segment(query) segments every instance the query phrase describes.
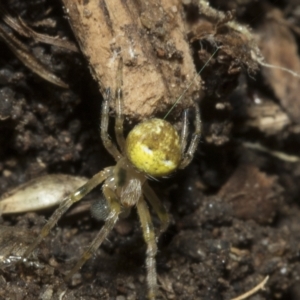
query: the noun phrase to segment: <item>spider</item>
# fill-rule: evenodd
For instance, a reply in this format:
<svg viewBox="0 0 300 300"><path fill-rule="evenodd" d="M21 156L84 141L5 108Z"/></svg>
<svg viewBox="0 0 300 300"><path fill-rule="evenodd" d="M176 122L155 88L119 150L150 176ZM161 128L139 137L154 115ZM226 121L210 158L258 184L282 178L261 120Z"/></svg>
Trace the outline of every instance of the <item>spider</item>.
<svg viewBox="0 0 300 300"><path fill-rule="evenodd" d="M116 159L116 165L105 168L94 176L86 183L64 199L45 225L36 239L26 250L23 257L25 262L32 252L37 246L49 233L63 214L69 209L72 204L79 201L93 189L103 183L102 189L106 203L99 201L98 205L91 205L91 211L94 216L105 221L104 225L73 268L67 276L66 280L70 279L94 253L111 231L120 216L127 215L132 207L136 206L143 232L144 239L147 245L146 258L148 294L148 298L152 300L156 298L157 292L157 278L155 257L157 252L156 237L149 210L145 198L158 216L161 222L159 234L166 230L169 222L168 213L148 183L148 178L157 178L166 176L179 169L185 168L191 161L197 148L201 132L201 126L199 108L195 103L195 131L191 138L190 144L187 148L187 141L189 133L187 109L183 114L183 123L180 136L170 123L162 119L154 118L141 122L130 131L126 139L123 134L123 121L122 73L123 63L121 57L118 64L116 80L117 85L115 94L116 114L114 126L117 145L113 144L107 133L109 120L109 105L112 100L110 88L106 90L101 110L101 138L106 150Z"/></svg>

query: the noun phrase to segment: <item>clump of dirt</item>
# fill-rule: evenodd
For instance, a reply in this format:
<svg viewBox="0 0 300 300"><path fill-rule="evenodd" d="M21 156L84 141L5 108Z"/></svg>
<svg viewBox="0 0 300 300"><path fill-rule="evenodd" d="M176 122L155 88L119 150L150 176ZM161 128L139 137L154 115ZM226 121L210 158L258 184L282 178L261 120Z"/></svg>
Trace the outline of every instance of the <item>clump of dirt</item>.
<svg viewBox="0 0 300 300"><path fill-rule="evenodd" d="M195 69L199 70L207 63L201 75L203 97L200 101L203 134L199 149L191 165L166 179L151 184L170 212L171 222L167 232L160 238L157 265L160 295L166 299L231 299L253 288L266 276L271 276L265 289L249 299L299 299L300 258L299 253L300 228L299 187L299 99L300 78L282 69L262 67L263 63L300 72L299 59L300 5L295 1L210 1L210 6L202 1L184 1L177 8L183 15L186 41L190 46ZM6 0L1 5L1 23L9 34L13 33L51 71L68 83L68 90L45 81L27 68L1 39L0 77L0 195L28 180L47 174L58 173L90 177L103 168L114 163L100 142L99 127L101 96L88 70L88 63L80 53L41 43L20 35L11 29L3 19L3 7L14 16L19 16L36 31L76 42L63 11L61 2L44 0L26 2ZM43 242L26 264L15 263L40 230L52 211L0 217L0 299L146 299L145 245L135 211L126 219L120 220L115 229L95 254L69 282L64 282L64 276L74 265L82 252L95 236L102 224L91 218L87 206L88 202L83 200L83 208L77 207L60 221L57 228ZM160 59L166 59L164 51L158 51L167 38L159 39L160 26L151 26L149 16L143 15ZM136 119L129 114L126 123L126 131ZM102 193L98 188L89 198L99 197ZM168 51L172 50L177 59L176 49L168 47ZM154 224L158 226L158 220L153 216Z"/></svg>

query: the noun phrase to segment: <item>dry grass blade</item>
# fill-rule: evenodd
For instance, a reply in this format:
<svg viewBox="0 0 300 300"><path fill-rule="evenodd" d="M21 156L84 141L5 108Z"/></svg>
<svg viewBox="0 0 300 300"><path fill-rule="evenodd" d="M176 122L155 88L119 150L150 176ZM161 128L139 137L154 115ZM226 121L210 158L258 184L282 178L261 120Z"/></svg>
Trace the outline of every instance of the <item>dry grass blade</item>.
<svg viewBox="0 0 300 300"><path fill-rule="evenodd" d="M5 41L7 45L23 64L34 72L41 77L46 80L54 84L63 88L69 88L68 84L66 83L57 76L49 71L44 65L33 56L29 48L18 39L10 32L10 33L5 29L3 25L0 25L0 37Z"/></svg>
<svg viewBox="0 0 300 300"><path fill-rule="evenodd" d="M246 299L254 294L260 290L264 290L265 286L265 285L267 282L269 278L269 276L266 276L263 281L262 280L259 284L249 291L235 298L230 299L233 300L242 300Z"/></svg>

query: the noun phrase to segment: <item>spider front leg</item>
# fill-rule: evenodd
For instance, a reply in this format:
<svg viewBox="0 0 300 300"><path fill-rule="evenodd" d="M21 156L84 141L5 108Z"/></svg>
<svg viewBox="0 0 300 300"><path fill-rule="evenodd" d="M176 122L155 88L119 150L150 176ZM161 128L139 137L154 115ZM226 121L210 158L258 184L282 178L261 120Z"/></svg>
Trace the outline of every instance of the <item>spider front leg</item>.
<svg viewBox="0 0 300 300"><path fill-rule="evenodd" d="M137 209L141 224L143 232L144 239L147 245L146 257L147 277L147 282L149 291L148 292L148 299L152 300L156 300L157 290L157 281L156 264L155 257L157 252L157 248L154 228L152 223L150 214L145 200L141 197L137 204Z"/></svg>
<svg viewBox="0 0 300 300"><path fill-rule="evenodd" d="M79 201L93 189L100 184L110 176L112 175L113 169L112 167L108 167L103 170L95 175L85 184L63 200L61 204L56 210L42 229L39 235L33 243L28 247L23 256L24 261L29 257L32 252L49 233L58 221L63 214L69 209L72 204Z"/></svg>
<svg viewBox="0 0 300 300"><path fill-rule="evenodd" d="M72 277L82 266L87 260L91 258L91 257L100 246L104 240L112 230L116 222L121 211L121 207L117 196L115 193L108 185L104 184L102 189L106 200L108 204L107 211L105 212L107 216L105 218L105 223L97 235L82 255L80 259L70 272L68 274L65 279L66 281Z"/></svg>
<svg viewBox="0 0 300 300"><path fill-rule="evenodd" d="M121 57L119 60L117 74L117 80L116 78L117 85L115 95L116 116L115 121L115 133L118 144L122 153L124 152L125 144L125 139L123 133L123 124L124 120L123 111L123 107L122 84L122 77L123 61ZM108 88L104 96L101 113L101 138L104 145L108 152L114 157L117 162L122 156L116 146L112 142L107 133L108 129L109 115L109 105L112 99L111 92L110 88Z"/></svg>
<svg viewBox="0 0 300 300"><path fill-rule="evenodd" d="M116 79L117 84L115 96L116 100L116 108L115 129L115 133L118 145L119 145L122 154L123 152L124 154L125 144L125 140L123 132L123 125L124 121L123 110L123 103L122 86L123 80L122 76L123 62L122 58L119 59L117 74L117 81Z"/></svg>
<svg viewBox="0 0 300 300"><path fill-rule="evenodd" d="M188 134L187 135L188 121L187 114L185 111L184 115L183 124L181 135L181 144L182 154L183 158L180 164L179 169L183 169L188 165L190 164L197 149L201 135L201 126L200 111L199 106L196 102L195 104L195 130L192 136L192 138L189 146L186 152L185 151L184 153L187 142L186 142Z"/></svg>
<svg viewBox="0 0 300 300"><path fill-rule="evenodd" d="M104 146L109 153L113 156L116 161L118 161L122 156L116 146L114 145L109 137L108 132L109 112L109 103L111 100L111 92L110 88L108 88L103 98L103 100L101 112L101 121L100 125L101 133L101 138Z"/></svg>

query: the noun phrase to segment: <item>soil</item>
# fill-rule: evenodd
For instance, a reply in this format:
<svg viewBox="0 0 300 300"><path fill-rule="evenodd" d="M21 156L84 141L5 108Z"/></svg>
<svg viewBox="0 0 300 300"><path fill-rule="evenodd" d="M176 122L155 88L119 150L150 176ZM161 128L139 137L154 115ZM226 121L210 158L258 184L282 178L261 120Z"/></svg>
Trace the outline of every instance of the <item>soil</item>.
<svg viewBox="0 0 300 300"><path fill-rule="evenodd" d="M211 56L217 46L221 47L201 72L202 88L200 104L203 132L199 148L191 164L168 178L151 181L151 185L170 213L171 221L169 229L159 238L157 264L160 297L164 299L231 299L251 289L266 277L270 276L266 289L248 298L254 300L272 299L293 300L300 299L300 218L299 195L300 165L299 150L300 79L281 69L262 67L258 54L262 55L266 63L300 72L299 42L300 26L300 6L296 0L279 1L226 1L212 0L211 5L219 11L203 9L203 1L182 1L187 40L192 50L195 67L199 71ZM101 95L89 71L89 65L81 53L38 42L14 32L15 36L32 51L33 55L68 85L68 90L46 81L27 68L4 41L0 39L0 194L42 175L61 173L89 178L104 167L115 164L100 142L99 127ZM69 282L64 282L64 276L103 225L91 217L87 207L90 200L102 195L99 187L79 205L62 218L58 225L42 243L27 263L14 263L38 232L54 210L0 216L0 299L141 299L146 299L145 264L145 246L137 216L134 209L128 218L120 220L107 239L95 254ZM37 32L66 39L76 44L72 31L65 16L61 2L45 0L20 1L8 0L0 4L14 16L20 16ZM137 121L128 114L126 120L126 131ZM2 19L2 24L9 33L13 33ZM153 213L153 221L156 227L159 223ZM190 112L191 130L194 115ZM176 117L169 116L171 123ZM238 30L240 24L245 30Z"/></svg>

